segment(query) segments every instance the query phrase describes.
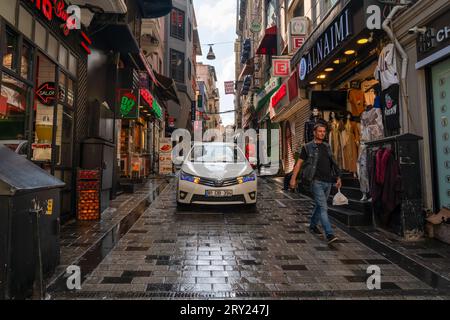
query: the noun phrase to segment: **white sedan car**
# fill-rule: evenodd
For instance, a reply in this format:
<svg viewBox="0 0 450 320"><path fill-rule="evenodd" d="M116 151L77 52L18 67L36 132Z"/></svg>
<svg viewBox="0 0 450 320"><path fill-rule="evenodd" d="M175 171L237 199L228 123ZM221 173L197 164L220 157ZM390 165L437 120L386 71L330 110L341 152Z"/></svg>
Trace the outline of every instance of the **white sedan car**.
<svg viewBox="0 0 450 320"><path fill-rule="evenodd" d="M241 150L237 145L230 143L216 143L212 142L195 144L184 161L178 176L177 189L177 205L180 207L190 204L213 205L240 204L244 204L250 207L255 207L257 198L257 176L252 167Z"/></svg>

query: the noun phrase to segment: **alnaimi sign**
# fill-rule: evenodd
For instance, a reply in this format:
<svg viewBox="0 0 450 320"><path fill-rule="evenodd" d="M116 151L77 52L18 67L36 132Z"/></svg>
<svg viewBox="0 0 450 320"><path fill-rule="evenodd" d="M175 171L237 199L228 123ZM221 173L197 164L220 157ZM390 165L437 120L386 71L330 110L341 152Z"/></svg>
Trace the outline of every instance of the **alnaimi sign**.
<svg viewBox="0 0 450 320"><path fill-rule="evenodd" d="M353 30L352 21L348 7L340 14L319 38L315 42L313 46L301 59L299 68L300 78L303 81L310 72L332 53L352 34Z"/></svg>

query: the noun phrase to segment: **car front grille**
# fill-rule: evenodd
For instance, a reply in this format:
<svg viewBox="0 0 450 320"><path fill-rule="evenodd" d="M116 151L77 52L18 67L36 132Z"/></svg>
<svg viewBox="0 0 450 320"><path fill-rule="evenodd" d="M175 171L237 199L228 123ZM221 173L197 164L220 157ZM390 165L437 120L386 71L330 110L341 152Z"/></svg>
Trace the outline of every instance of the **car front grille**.
<svg viewBox="0 0 450 320"><path fill-rule="evenodd" d="M235 195L227 197L208 197L201 195L193 195L191 202L239 202L246 203L244 195Z"/></svg>
<svg viewBox="0 0 450 320"><path fill-rule="evenodd" d="M222 180L221 181L213 179L201 178L200 180L200 184L202 185L214 187L226 187L233 186L238 184L238 182L236 178L230 178Z"/></svg>

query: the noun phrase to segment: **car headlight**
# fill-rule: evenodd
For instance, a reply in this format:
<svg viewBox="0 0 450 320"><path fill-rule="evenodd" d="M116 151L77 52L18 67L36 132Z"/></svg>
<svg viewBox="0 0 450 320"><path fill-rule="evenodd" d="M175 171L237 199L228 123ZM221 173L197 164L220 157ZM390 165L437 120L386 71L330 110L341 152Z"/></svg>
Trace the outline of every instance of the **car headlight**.
<svg viewBox="0 0 450 320"><path fill-rule="evenodd" d="M255 181L256 179L256 174L257 173L253 172L250 174L242 177L238 177L237 180L239 184L242 184L248 182Z"/></svg>
<svg viewBox="0 0 450 320"><path fill-rule="evenodd" d="M200 178L186 173L182 171L180 173L180 179L184 181L187 181L198 184L200 183Z"/></svg>

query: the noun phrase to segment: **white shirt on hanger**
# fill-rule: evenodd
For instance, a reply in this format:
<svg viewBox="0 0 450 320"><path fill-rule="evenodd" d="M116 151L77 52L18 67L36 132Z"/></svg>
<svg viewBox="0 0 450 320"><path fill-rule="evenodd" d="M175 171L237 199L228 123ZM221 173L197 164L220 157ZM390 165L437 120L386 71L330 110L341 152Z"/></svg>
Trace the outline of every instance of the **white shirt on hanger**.
<svg viewBox="0 0 450 320"><path fill-rule="evenodd" d="M385 90L394 84L398 84L399 82L397 68L396 57L396 53L394 45L392 43L385 46L382 51L379 57L378 65L374 73L374 77L381 82L382 90Z"/></svg>

